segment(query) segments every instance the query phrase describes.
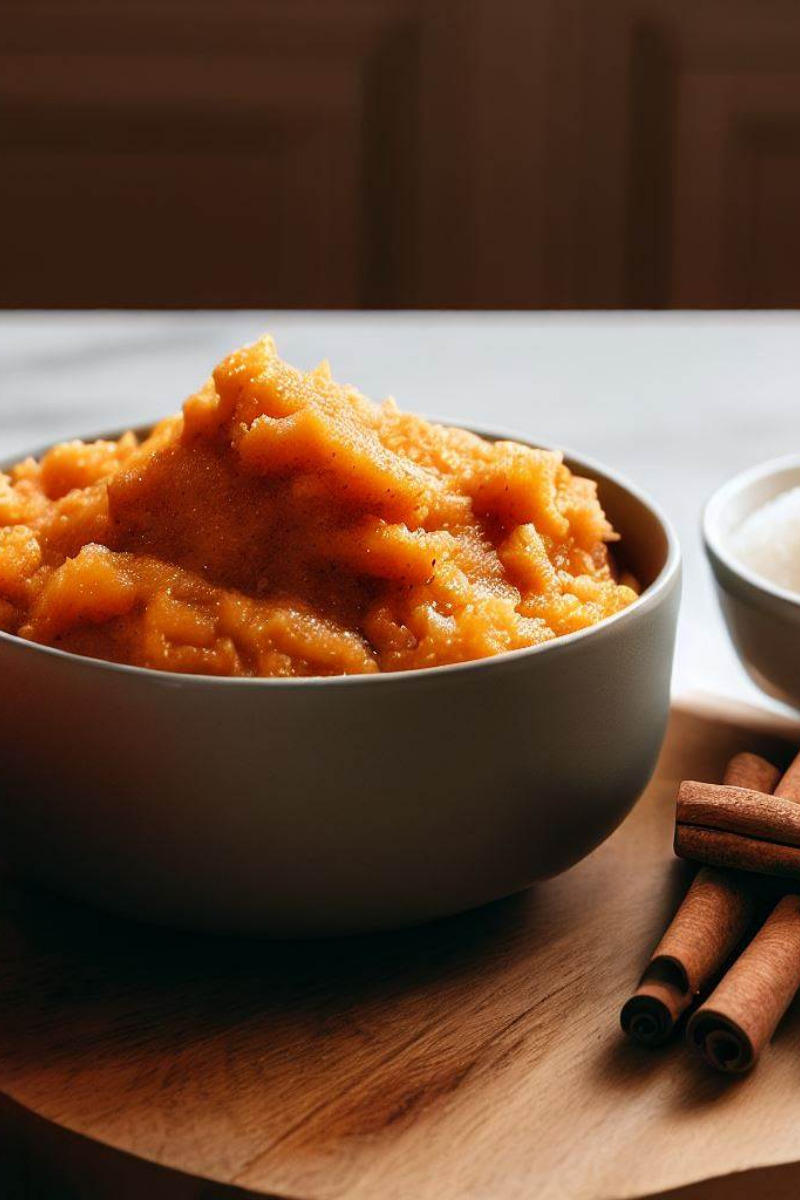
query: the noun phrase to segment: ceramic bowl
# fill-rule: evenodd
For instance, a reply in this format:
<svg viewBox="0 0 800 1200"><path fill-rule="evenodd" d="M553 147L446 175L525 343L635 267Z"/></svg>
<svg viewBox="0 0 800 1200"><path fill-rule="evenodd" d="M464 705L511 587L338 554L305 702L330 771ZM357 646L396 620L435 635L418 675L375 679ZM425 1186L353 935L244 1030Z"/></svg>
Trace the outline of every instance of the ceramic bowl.
<svg viewBox="0 0 800 1200"><path fill-rule="evenodd" d="M91 660L0 634L0 847L11 870L108 909L179 926L288 935L340 934L398 927L444 916L520 891L536 879L561 872L597 846L621 821L649 781L665 733L679 592L679 550L668 523L638 490L591 462L568 456L571 468L598 481L602 503L623 539L624 561L645 587L635 604L599 625L544 645L462 665L378 676L293 680L226 679L177 675Z"/></svg>
<svg viewBox="0 0 800 1200"><path fill-rule="evenodd" d="M756 574L736 558L730 549L731 534L749 514L784 491L800 485L800 455L770 461L739 474L722 486L707 503L703 518L703 537L716 584L718 597L730 636L744 667L759 687L773 697L800 708L800 597Z"/></svg>

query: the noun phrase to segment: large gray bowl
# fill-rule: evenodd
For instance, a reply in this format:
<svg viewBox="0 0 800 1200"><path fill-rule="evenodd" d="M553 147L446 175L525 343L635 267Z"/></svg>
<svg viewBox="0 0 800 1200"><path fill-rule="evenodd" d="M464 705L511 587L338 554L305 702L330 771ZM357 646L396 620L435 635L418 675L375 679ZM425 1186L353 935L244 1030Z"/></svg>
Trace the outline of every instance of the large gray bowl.
<svg viewBox="0 0 800 1200"><path fill-rule="evenodd" d="M719 602L732 641L742 663L750 676L764 692L788 704L800 709L800 597L756 574L737 558L730 548L731 534L753 511L791 488L800 486L800 454L772 460L745 471L731 479L715 492L705 508L703 519L704 542L715 580Z"/></svg>
<svg viewBox="0 0 800 1200"><path fill-rule="evenodd" d="M665 729L679 593L679 551L669 525L642 494L595 465L570 457L572 468L599 481L602 503L623 538L625 561L646 587L634 605L596 627L541 646L463 665L380 676L301 680L248 680L182 676L89 660L0 633L0 851L13 870L112 910L185 926L310 935L385 929L440 917L519 891L536 879L562 871L598 845L628 813L652 774Z"/></svg>

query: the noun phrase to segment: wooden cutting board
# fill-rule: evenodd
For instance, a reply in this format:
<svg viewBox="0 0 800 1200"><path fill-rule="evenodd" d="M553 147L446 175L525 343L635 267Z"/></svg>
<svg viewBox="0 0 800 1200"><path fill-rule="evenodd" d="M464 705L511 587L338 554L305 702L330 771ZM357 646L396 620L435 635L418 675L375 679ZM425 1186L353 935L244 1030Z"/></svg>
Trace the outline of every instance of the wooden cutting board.
<svg viewBox="0 0 800 1200"><path fill-rule="evenodd" d="M800 1005L793 1006L755 1074L740 1082L713 1075L677 1041L660 1053L631 1047L618 1032L618 1011L687 884L690 871L671 856L672 808L679 778L719 779L729 754L748 747L785 764L800 730L749 712L726 712L698 704L674 711L656 778L629 820L601 849L569 873L519 896L460 917L398 934L331 942L276 943L179 935L130 924L8 885L0 898L0 1129L2 1198L190 1200L252 1195L312 1200L610 1200L664 1194L693 1199L796 1196L800 1185L800 1020Z"/></svg>

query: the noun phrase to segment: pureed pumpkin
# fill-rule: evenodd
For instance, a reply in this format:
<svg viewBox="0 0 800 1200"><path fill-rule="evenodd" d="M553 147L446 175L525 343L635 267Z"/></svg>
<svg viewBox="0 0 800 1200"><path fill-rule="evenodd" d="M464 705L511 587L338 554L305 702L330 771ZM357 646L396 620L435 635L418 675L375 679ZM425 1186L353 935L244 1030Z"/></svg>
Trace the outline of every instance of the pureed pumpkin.
<svg viewBox="0 0 800 1200"><path fill-rule="evenodd" d="M597 500L595 484L571 473L558 454L508 441L491 443L462 429L441 427L399 410L391 400L377 406L351 387L335 384L326 365L306 374L280 361L270 337L227 357L206 385L140 443L131 432L114 441L64 443L0 476L0 628L27 639L93 657L171 671L236 676L318 676L429 668L533 646L597 623L635 600L633 587L618 581L607 544L617 538Z"/></svg>

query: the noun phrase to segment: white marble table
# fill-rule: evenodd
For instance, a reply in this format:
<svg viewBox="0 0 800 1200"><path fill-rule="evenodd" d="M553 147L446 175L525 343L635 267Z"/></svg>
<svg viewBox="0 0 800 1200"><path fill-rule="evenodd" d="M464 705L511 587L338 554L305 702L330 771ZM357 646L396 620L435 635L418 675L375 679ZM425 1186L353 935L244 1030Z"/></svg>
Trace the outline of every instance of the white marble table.
<svg viewBox="0 0 800 1200"><path fill-rule="evenodd" d="M225 352L265 330L275 333L283 356L304 366L328 356L338 377L356 384L376 399L392 392L403 406L442 416L507 427L549 443L572 447L629 475L656 498L676 525L685 555L685 589L674 684L676 694L700 690L763 705L769 704L745 678L728 644L715 603L699 540L698 523L702 503L718 482L747 465L798 448L800 401L800 314L396 314L204 313L0 314L0 456L9 456L57 438L145 422L177 407Z"/></svg>

